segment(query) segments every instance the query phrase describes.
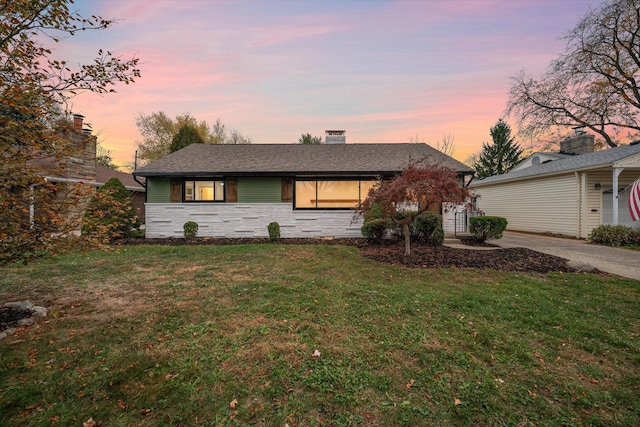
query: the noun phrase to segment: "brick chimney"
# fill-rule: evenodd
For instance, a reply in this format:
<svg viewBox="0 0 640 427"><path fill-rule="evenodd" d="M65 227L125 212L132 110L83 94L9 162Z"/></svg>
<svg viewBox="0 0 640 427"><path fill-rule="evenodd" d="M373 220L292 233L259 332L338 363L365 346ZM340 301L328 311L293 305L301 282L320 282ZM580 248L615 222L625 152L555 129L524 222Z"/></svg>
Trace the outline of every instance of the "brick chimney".
<svg viewBox="0 0 640 427"><path fill-rule="evenodd" d="M594 152L594 142L595 138L594 135L586 133L582 128L575 128L575 135L571 137L568 137L560 143L560 153L577 155Z"/></svg>
<svg viewBox="0 0 640 427"><path fill-rule="evenodd" d="M346 130L325 130L325 140L326 144L346 144Z"/></svg>
<svg viewBox="0 0 640 427"><path fill-rule="evenodd" d="M82 132L83 130L83 122L84 116L79 114L74 114L73 117L73 127L74 131L78 132Z"/></svg>

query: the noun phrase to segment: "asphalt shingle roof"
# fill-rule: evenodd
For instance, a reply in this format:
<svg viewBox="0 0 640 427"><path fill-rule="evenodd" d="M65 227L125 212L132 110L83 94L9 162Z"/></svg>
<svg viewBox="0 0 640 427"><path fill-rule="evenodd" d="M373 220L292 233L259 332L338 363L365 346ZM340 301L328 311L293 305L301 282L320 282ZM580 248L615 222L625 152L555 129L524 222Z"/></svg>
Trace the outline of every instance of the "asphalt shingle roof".
<svg viewBox="0 0 640 427"><path fill-rule="evenodd" d="M640 144L635 144L616 147L591 153L576 155L533 166L499 175L488 177L484 179L473 182L470 186L480 186L500 182L532 177L589 169L600 167L609 166L616 162L626 158L640 153Z"/></svg>
<svg viewBox="0 0 640 427"><path fill-rule="evenodd" d="M319 144L315 145L293 144L243 144L237 145L221 144L217 145L201 144L193 144L136 170L133 175L140 176L204 176L214 174L241 175L269 175L286 174L290 175L309 174L339 174L344 173L373 174L398 173L411 161L417 161L427 157L435 163L441 164L458 172L469 174L473 172L471 168L424 143L404 143L358 144Z"/></svg>
<svg viewBox="0 0 640 427"><path fill-rule="evenodd" d="M144 192L145 188L139 183L134 180L132 174L113 170L102 166L96 166L96 176L95 181L100 184L106 183L109 179L114 178L118 178L122 183L126 187L131 190L140 191Z"/></svg>

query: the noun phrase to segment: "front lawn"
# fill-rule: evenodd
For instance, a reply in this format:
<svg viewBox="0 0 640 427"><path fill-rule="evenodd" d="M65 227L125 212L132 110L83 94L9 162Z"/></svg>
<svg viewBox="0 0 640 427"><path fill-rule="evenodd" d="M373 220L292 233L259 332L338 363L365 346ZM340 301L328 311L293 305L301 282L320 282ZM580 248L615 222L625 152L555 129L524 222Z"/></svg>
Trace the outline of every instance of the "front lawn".
<svg viewBox="0 0 640 427"><path fill-rule="evenodd" d="M106 426L197 425L329 426L457 425L640 425L640 282L603 275L563 273L513 273L468 269L413 269L395 267L362 258L354 247L264 244L228 246L125 246L110 252L68 256L0 269L0 303L25 299L49 309L48 319L0 341L0 425L102 425Z"/></svg>

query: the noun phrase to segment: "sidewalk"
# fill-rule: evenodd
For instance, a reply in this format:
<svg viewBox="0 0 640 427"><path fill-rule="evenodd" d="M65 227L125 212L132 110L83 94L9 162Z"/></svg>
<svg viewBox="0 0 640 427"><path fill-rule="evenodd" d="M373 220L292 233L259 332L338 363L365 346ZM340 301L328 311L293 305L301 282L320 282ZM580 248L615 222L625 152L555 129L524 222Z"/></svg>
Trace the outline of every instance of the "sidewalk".
<svg viewBox="0 0 640 427"><path fill-rule="evenodd" d="M587 264L601 271L633 279L640 280L640 251L590 244L583 240L564 238L551 237L513 232L505 232L501 239L487 241L491 243L506 248L522 247L564 258L579 264Z"/></svg>

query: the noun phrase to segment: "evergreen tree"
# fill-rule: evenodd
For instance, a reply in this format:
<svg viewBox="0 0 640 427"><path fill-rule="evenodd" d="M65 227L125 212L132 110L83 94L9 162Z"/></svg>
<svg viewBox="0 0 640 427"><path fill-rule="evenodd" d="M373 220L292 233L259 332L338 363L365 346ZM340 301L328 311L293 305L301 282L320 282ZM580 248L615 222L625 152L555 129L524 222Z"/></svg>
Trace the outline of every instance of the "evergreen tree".
<svg viewBox="0 0 640 427"><path fill-rule="evenodd" d="M190 125L186 124L181 127L177 133L173 138L169 149L170 153L172 153L194 143L204 143L204 141L198 132L196 128Z"/></svg>
<svg viewBox="0 0 640 427"><path fill-rule="evenodd" d="M302 134L297 143L309 145L316 144L322 144L322 139L321 137L313 136L309 133L305 134Z"/></svg>
<svg viewBox="0 0 640 427"><path fill-rule="evenodd" d="M483 148L477 159L473 164L477 177L481 179L491 176L505 173L512 169L516 164L522 160L523 149L518 144L514 142L515 137L511 137L511 127L500 118L497 123L489 129L494 144L483 143Z"/></svg>

